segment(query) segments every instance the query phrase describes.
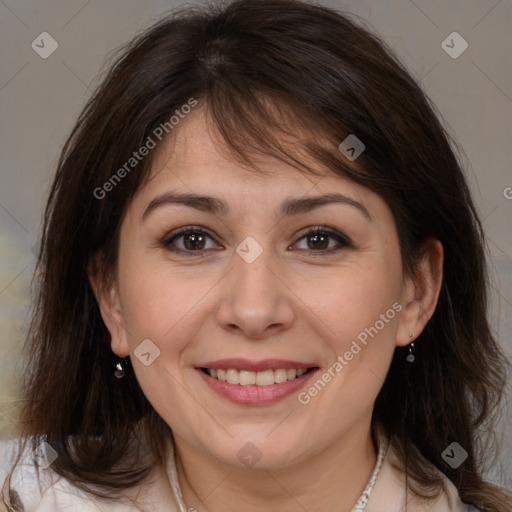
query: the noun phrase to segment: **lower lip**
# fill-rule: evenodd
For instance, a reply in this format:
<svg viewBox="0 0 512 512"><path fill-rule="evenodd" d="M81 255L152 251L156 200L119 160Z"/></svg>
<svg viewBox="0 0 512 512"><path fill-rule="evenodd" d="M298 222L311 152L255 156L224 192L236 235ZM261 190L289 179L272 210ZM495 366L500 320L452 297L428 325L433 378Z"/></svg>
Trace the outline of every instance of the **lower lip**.
<svg viewBox="0 0 512 512"><path fill-rule="evenodd" d="M237 404L250 405L262 405L275 403L299 391L318 370L318 368L314 368L302 376L293 380L282 383L265 386L247 385L238 385L219 380L210 376L200 369L197 370L203 379L213 391Z"/></svg>

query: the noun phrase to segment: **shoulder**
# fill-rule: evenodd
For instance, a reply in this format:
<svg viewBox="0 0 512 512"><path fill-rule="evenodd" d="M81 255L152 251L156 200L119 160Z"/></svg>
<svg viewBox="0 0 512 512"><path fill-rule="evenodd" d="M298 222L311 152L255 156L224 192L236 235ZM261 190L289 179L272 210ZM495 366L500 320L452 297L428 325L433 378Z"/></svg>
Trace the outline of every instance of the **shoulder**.
<svg viewBox="0 0 512 512"><path fill-rule="evenodd" d="M396 469L395 464L399 463L398 457L391 444L389 444L378 478L369 500L366 512L394 512L406 510L410 512L479 512L476 508L462 502L455 486L444 474L437 470L445 483L446 492L441 492L437 498L429 501L422 500L406 492L405 473Z"/></svg>
<svg viewBox="0 0 512 512"><path fill-rule="evenodd" d="M10 485L12 504L17 506L16 510L24 512L52 512L69 510L75 512L97 512L98 508L89 496L53 471L43 463L38 466L36 461L40 455L39 448L34 452L30 438L22 452L20 460L16 465L11 477ZM10 440L0 440L0 492L15 462L21 447L22 439L18 438ZM5 506L0 504L0 512L4 512ZM117 506L111 510L118 510Z"/></svg>
<svg viewBox="0 0 512 512"><path fill-rule="evenodd" d="M100 510L106 512L130 512L136 510L141 511L140 504L146 512L170 512L177 511L173 504L174 498L166 493L169 481L162 477L156 482L151 481L143 485L144 489L136 488L126 492L121 498L110 501L103 500L83 491L51 469L51 464L45 463L45 457L50 460L40 445L33 447L30 439L17 438L12 440L0 440L0 494L5 481L15 462L23 441L26 441L20 460L16 466L11 478L10 487L13 496L18 505L17 511L24 512L96 512ZM0 501L0 512L5 512L5 508ZM131 500L136 500L139 506L135 506Z"/></svg>

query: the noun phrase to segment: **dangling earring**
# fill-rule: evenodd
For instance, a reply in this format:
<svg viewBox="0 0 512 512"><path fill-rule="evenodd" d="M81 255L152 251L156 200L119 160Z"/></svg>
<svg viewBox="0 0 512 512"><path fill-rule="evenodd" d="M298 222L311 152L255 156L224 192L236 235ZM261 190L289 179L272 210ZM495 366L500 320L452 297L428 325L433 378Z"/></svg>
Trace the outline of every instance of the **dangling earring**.
<svg viewBox="0 0 512 512"><path fill-rule="evenodd" d="M409 346L409 353L406 357L407 362L412 363L415 361L415 357L413 353L412 354L412 350L414 346L414 342L411 342ZM411 339L413 338L413 334L411 333L409 333L409 338Z"/></svg>
<svg viewBox="0 0 512 512"><path fill-rule="evenodd" d="M115 359L115 369L114 373L115 377L119 379L123 378L128 367L128 362L127 357L123 358L119 358L117 356Z"/></svg>

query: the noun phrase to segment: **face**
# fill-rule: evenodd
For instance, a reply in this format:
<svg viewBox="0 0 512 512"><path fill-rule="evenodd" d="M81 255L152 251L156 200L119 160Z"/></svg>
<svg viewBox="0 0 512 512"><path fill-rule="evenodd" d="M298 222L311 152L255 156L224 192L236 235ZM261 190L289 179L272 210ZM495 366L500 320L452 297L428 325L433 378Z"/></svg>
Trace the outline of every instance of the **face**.
<svg viewBox="0 0 512 512"><path fill-rule="evenodd" d="M257 164L266 174L250 173L220 151L217 143L211 139L201 110L189 115L180 125L172 142L161 148L147 184L137 192L122 223L117 277L110 298L110 313L104 317L112 336L112 350L123 357L129 354L138 380L149 401L179 439L227 464L241 467L246 443L251 442L263 456L259 467L280 469L326 450L348 433L369 425L373 404L385 378L395 346L409 343L408 331L418 333L415 287L404 275L394 217L383 199L369 190L325 171L322 177L306 175L278 160L261 157ZM188 203L173 199L170 195L189 194ZM197 200L204 195L214 200Z"/></svg>

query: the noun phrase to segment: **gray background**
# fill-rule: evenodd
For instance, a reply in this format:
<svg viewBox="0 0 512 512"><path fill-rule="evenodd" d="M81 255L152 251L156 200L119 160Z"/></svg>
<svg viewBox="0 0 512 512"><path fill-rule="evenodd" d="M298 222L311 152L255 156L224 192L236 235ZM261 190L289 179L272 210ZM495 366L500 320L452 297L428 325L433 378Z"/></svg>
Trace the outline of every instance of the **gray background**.
<svg viewBox="0 0 512 512"><path fill-rule="evenodd" d="M0 437L13 436L17 394L14 376L26 327L30 302L30 280L34 263L34 248L40 228L42 211L61 147L79 112L98 80L107 54L159 18L161 14L184 2L156 0L0 0L0 147L1 151L0 222ZM491 316L498 338L508 353L512 355L512 229L512 171L512 63L511 54L512 0L431 0L331 1L320 2L358 15L396 51L442 113L445 124L464 150L463 162L486 230L493 279ZM503 410L499 463L488 469L488 476L512 489L512 403L510 399ZM48 32L58 43L57 51L44 60L30 46L42 32ZM440 44L455 30L468 42L468 49L457 58L450 57ZM459 49L460 43L447 41Z"/></svg>

